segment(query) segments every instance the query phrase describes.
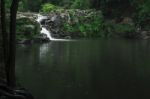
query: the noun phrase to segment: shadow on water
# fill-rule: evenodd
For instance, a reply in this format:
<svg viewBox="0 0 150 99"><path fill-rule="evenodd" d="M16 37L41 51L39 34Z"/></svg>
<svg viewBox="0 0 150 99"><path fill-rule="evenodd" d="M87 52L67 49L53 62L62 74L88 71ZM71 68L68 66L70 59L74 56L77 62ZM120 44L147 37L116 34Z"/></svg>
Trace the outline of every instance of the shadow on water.
<svg viewBox="0 0 150 99"><path fill-rule="evenodd" d="M41 45L39 44L24 46L18 45L17 49L16 72L18 80L22 85L28 88L32 92L36 99L145 99L150 96L149 92L150 88L150 45L149 41L124 40L81 40L83 41L69 42L53 42Z"/></svg>

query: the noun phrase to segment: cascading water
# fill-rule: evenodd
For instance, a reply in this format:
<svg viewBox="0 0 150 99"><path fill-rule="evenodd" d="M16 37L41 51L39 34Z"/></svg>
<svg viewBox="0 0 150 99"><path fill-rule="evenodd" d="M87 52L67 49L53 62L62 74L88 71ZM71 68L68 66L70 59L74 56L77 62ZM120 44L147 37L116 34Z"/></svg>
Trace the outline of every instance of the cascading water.
<svg viewBox="0 0 150 99"><path fill-rule="evenodd" d="M39 14L36 16L38 16L36 21L41 25L39 26L43 29L39 32L41 32L41 34L46 34L48 38L52 41L71 41L68 39L56 39L51 36L51 32L47 30L47 28L41 24L42 21L48 19L48 17L47 16L43 16Z"/></svg>
<svg viewBox="0 0 150 99"><path fill-rule="evenodd" d="M47 35L47 37L51 40L55 40L51 35L51 33L45 28L47 27L42 26L41 22L46 19L48 19L48 17L47 16L43 16L38 14L37 22L41 25L40 26L42 29L40 32Z"/></svg>
<svg viewBox="0 0 150 99"><path fill-rule="evenodd" d="M42 27L41 33L48 35L47 36L50 40L54 40L54 37L53 39L51 35L50 34L50 33L46 28Z"/></svg>

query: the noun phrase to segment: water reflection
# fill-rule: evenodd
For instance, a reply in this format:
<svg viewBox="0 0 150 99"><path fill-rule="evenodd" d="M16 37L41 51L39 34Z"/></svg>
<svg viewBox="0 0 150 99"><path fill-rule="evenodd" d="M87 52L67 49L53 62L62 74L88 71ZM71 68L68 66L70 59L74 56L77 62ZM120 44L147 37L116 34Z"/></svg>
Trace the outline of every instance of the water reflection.
<svg viewBox="0 0 150 99"><path fill-rule="evenodd" d="M24 47L18 46L17 51L17 64L16 68L17 74L18 79L21 84L31 90L36 99L108 99L145 99L150 96L149 94L150 84L150 60L149 62L150 56L150 45L148 41L142 41L120 40L83 40L85 41L67 42L52 42L48 44L40 45L30 45Z"/></svg>
<svg viewBox="0 0 150 99"><path fill-rule="evenodd" d="M46 44L44 44L40 46L40 56L39 54L40 60L44 60L46 56L47 52L48 54L50 44L48 43Z"/></svg>

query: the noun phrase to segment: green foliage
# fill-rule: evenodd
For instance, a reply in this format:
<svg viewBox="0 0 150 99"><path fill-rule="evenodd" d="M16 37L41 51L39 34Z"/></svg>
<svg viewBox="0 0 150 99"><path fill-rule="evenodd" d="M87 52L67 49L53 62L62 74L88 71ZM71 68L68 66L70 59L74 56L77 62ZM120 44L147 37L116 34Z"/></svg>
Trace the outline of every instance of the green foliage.
<svg viewBox="0 0 150 99"><path fill-rule="evenodd" d="M150 21L150 8L149 4L150 6L150 1L148 0L143 0L146 2L142 2L144 3L138 5L137 10L136 16L135 16L137 20L136 19L137 24L141 26L142 28L146 28L149 29L150 27L150 23L149 25Z"/></svg>
<svg viewBox="0 0 150 99"><path fill-rule="evenodd" d="M42 12L47 13L52 11L53 10L57 9L57 7L55 5L48 3L44 4L42 6Z"/></svg>
<svg viewBox="0 0 150 99"><path fill-rule="evenodd" d="M128 32L132 32L136 30L135 29L134 26L132 26L128 24L116 24L114 28L116 32L124 33Z"/></svg>
<svg viewBox="0 0 150 99"><path fill-rule="evenodd" d="M43 4L43 0L25 0L27 1L27 5L25 3L25 7L26 5L27 7L27 11L35 12L39 12L40 9L42 4Z"/></svg>
<svg viewBox="0 0 150 99"><path fill-rule="evenodd" d="M76 28L74 28L70 25L68 23L64 23L63 25L63 29L67 32L74 32L75 30L74 29Z"/></svg>
<svg viewBox="0 0 150 99"><path fill-rule="evenodd" d="M18 11L19 11L23 12L28 11L28 6L27 2L28 4L27 0L22 0L19 2Z"/></svg>
<svg viewBox="0 0 150 99"><path fill-rule="evenodd" d="M114 33L118 33L116 34L120 37L129 38L135 38L137 34L136 35L135 28L136 30L135 26L128 24L115 24L114 27Z"/></svg>
<svg viewBox="0 0 150 99"><path fill-rule="evenodd" d="M119 37L130 38L134 38L136 36L135 31L136 30L135 25L133 25L126 23L116 23L113 21L105 21L103 25L103 30L102 28L103 34L103 36L106 37Z"/></svg>
<svg viewBox="0 0 150 99"><path fill-rule="evenodd" d="M71 8L71 6L74 2L74 0L62 0L63 1L59 2L59 4L57 3L54 4L58 5L57 4L62 7L65 8Z"/></svg>
<svg viewBox="0 0 150 99"><path fill-rule="evenodd" d="M70 15L72 21L70 22L65 22L63 25L63 30L70 33L80 33L80 36L85 37L89 37L87 38L94 37L98 37L102 36L102 32L101 32L103 24L103 16L101 14L97 15L98 14L92 14L94 15L86 16L76 16Z"/></svg>
<svg viewBox="0 0 150 99"><path fill-rule="evenodd" d="M77 9L75 8L80 9L86 9L90 7L90 1L88 0L75 0L71 6L71 8L74 8Z"/></svg>
<svg viewBox="0 0 150 99"><path fill-rule="evenodd" d="M149 30L150 28L150 4L150 0L61 0L61 3L60 0L21 0L19 4L19 6L18 10L21 11L25 11L23 12L30 11L34 12L36 11L38 12L39 10L45 13L48 13L54 10L64 10L65 13L65 7L66 8L69 9L94 9L101 10L103 13L103 15L95 15L91 16L79 15L80 16L75 16L76 10L70 10L69 14L70 16L70 22L65 21L63 25L63 30L69 33L79 33L81 36L86 37L109 37L115 33L130 33L133 31L135 31L135 27L140 27L144 30ZM107 18L117 20L115 19L120 19L125 17L129 17L134 20L134 22L136 26L132 26L128 24L122 24L120 23L121 19L118 23L107 22ZM6 11L9 11L9 9L11 5L12 0L5 0ZM60 5L63 9L59 9L58 5L59 7ZM27 29L21 29L24 31L28 32L30 32L25 30ZM23 27L19 26L19 28L24 28L24 25ZM28 31L32 28L27 28ZM104 14L105 19L105 21L103 17L103 16ZM93 14L95 11L93 10ZM62 12L63 14L63 11L59 11ZM22 30L17 30L20 31Z"/></svg>
<svg viewBox="0 0 150 99"><path fill-rule="evenodd" d="M102 37L111 37L113 35L114 29L115 24L113 22L109 21L104 20L106 21L103 22L102 31Z"/></svg>
<svg viewBox="0 0 150 99"><path fill-rule="evenodd" d="M42 4L43 4L43 0L19 0L19 4L18 9L20 11L25 11L23 12L27 11L38 12L39 11ZM6 0L5 3L6 9L8 12L11 5L12 0Z"/></svg>
<svg viewBox="0 0 150 99"><path fill-rule="evenodd" d="M31 19L26 18L22 18L17 20L16 35L17 40L26 39L30 39L39 34L40 32L40 28L39 24L35 23L36 22L29 20Z"/></svg>
<svg viewBox="0 0 150 99"><path fill-rule="evenodd" d="M10 9L9 9L11 5L12 1L10 0L5 0L5 8L8 13Z"/></svg>

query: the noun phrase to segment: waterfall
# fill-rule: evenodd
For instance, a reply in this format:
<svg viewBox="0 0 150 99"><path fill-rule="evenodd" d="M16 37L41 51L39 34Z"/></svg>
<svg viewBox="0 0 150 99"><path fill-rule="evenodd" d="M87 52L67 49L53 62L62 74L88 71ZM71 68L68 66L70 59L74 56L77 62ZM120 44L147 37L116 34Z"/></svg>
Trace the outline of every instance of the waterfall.
<svg viewBox="0 0 150 99"><path fill-rule="evenodd" d="M41 32L41 34L46 34L49 39L49 40L54 41L71 41L68 39L57 39L53 38L50 31L49 30L48 31L46 27L41 24L41 23L43 20L47 20L48 18L49 17L38 14L37 17L36 21L41 25L39 26L43 29L39 32Z"/></svg>
<svg viewBox="0 0 150 99"><path fill-rule="evenodd" d="M38 13L38 17L36 21L40 24L40 26L42 29L40 32L47 35L47 37L51 40L55 40L51 35L51 33L45 28L47 27L42 26L41 22L44 20L48 19L48 17L47 16L43 16L39 14Z"/></svg>
<svg viewBox="0 0 150 99"><path fill-rule="evenodd" d="M54 40L54 38L49 34L51 34L46 28L42 27L41 33L48 35L47 36L50 40Z"/></svg>

